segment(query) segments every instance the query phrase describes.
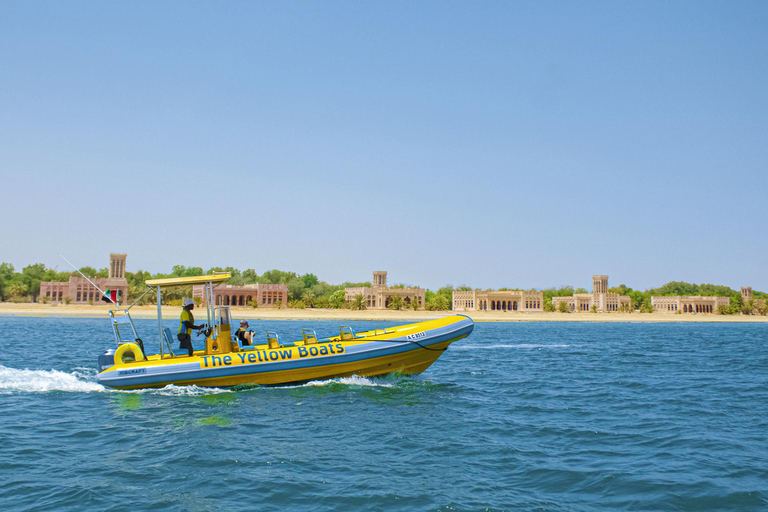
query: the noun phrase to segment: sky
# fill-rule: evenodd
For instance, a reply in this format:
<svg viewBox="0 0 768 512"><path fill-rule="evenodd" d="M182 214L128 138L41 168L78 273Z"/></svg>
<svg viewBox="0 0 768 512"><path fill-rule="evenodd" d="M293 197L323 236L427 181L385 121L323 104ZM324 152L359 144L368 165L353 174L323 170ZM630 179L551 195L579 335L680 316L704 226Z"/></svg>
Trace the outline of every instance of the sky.
<svg viewBox="0 0 768 512"><path fill-rule="evenodd" d="M20 268L33 262L68 271L60 253L79 266L107 267L110 252L127 253L127 271L169 272L173 265L309 272L330 283L369 281L373 270L388 270L390 282L437 288L448 284L487 288L544 288L567 285L591 289L592 274L608 274L611 284L646 290L674 280L768 290L768 166L768 2L653 1L621 2L560 1L222 2L55 2L3 0L0 4L0 260Z"/></svg>

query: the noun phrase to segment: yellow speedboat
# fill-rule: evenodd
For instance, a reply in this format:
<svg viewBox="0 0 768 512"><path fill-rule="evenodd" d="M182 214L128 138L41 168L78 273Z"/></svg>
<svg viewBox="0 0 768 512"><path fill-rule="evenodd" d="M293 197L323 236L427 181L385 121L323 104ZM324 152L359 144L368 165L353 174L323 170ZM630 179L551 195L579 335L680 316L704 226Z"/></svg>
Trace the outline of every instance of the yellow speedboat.
<svg viewBox="0 0 768 512"><path fill-rule="evenodd" d="M356 333L349 327L341 326L338 336L319 338L312 329L303 329L301 341L283 342L276 333L268 333L263 345L243 346L231 335L229 306L213 305L213 286L229 278L230 274L217 275L147 281L148 290L157 292L160 353L147 355L129 313L130 308L109 311L118 348L99 356L98 383L118 389L161 387L168 385L229 386L244 384L275 385L356 375L363 376L382 375L398 371L407 374L421 373L429 367L452 343L469 335L473 329L473 321L462 314L406 325ZM162 324L161 287L205 284L208 323L205 330L205 348L195 351L193 356L174 350L175 338Z"/></svg>

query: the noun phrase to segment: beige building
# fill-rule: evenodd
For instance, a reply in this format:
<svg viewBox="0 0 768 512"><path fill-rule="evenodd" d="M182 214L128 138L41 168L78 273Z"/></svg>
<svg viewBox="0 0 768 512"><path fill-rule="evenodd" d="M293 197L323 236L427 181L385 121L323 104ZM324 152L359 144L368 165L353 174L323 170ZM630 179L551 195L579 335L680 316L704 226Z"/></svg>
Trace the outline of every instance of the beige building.
<svg viewBox="0 0 768 512"><path fill-rule="evenodd" d="M372 287L359 287L345 288L345 300L349 302L354 301L357 294L362 296L368 308L373 309L387 309L391 304L394 297L398 296L402 298L405 307L411 307L415 300L418 305L418 309L424 309L425 301L425 289L418 287L389 287L387 284L387 271L373 271L373 283Z"/></svg>
<svg viewBox="0 0 768 512"><path fill-rule="evenodd" d="M532 290L528 291L520 290L471 290L465 291L453 290L452 307L453 311L468 311L539 312L543 311L543 292Z"/></svg>
<svg viewBox="0 0 768 512"><path fill-rule="evenodd" d="M274 307L279 303L284 307L288 307L288 286L285 284L249 284L241 286L225 285L219 285L214 288L215 303L230 306L251 306L254 301L261 307L269 308ZM205 305L205 296L204 289L205 285L193 285L193 299L200 299Z"/></svg>
<svg viewBox="0 0 768 512"><path fill-rule="evenodd" d="M590 294L574 294L573 296L557 297L551 299L556 311L561 303L565 303L569 311L584 312L590 312L594 306L598 312L627 311L631 309L631 297L608 292L608 275L593 275L593 292Z"/></svg>
<svg viewBox="0 0 768 512"><path fill-rule="evenodd" d="M41 282L39 298L45 297L49 302L60 303L65 302L65 298L69 298L70 302L76 304L86 304L99 302L102 296L98 289L88 282L85 278L72 276L68 282ZM92 282L103 290L118 290L120 295L119 300L121 304L127 300L128 290L128 283L125 277L125 270L126 254L110 254L109 278L91 278Z"/></svg>
<svg viewBox="0 0 768 512"><path fill-rule="evenodd" d="M747 305L749 301L753 301L754 307L763 307L766 303L766 299L754 299L752 289L752 287L741 287L741 294L744 304Z"/></svg>
<svg viewBox="0 0 768 512"><path fill-rule="evenodd" d="M678 311L682 313L717 313L720 306L730 307L730 297L716 296L651 296L651 302L654 312L667 313L677 313Z"/></svg>

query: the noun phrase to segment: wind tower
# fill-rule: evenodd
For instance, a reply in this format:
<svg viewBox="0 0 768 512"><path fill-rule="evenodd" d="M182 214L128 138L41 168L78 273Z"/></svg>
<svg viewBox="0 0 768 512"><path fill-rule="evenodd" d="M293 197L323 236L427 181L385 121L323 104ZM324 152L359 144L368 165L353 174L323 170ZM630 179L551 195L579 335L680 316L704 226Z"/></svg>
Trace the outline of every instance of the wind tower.
<svg viewBox="0 0 768 512"><path fill-rule="evenodd" d="M387 288L387 271L373 271L373 287L376 288Z"/></svg>
<svg viewBox="0 0 768 512"><path fill-rule="evenodd" d="M125 265L127 254L119 254L111 253L110 256L109 279L125 279Z"/></svg>
<svg viewBox="0 0 768 512"><path fill-rule="evenodd" d="M597 306L598 311L606 311L606 294L608 291L608 275L593 275L593 305Z"/></svg>

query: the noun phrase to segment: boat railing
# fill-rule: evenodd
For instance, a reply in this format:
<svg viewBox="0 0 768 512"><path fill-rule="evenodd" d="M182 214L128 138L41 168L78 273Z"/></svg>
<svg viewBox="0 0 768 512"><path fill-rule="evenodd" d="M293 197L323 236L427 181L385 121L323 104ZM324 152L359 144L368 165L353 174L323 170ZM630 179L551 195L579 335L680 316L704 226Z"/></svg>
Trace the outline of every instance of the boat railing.
<svg viewBox="0 0 768 512"><path fill-rule="evenodd" d="M139 338L131 317L127 310L118 310L120 311L109 310L114 337L118 345L136 342Z"/></svg>

